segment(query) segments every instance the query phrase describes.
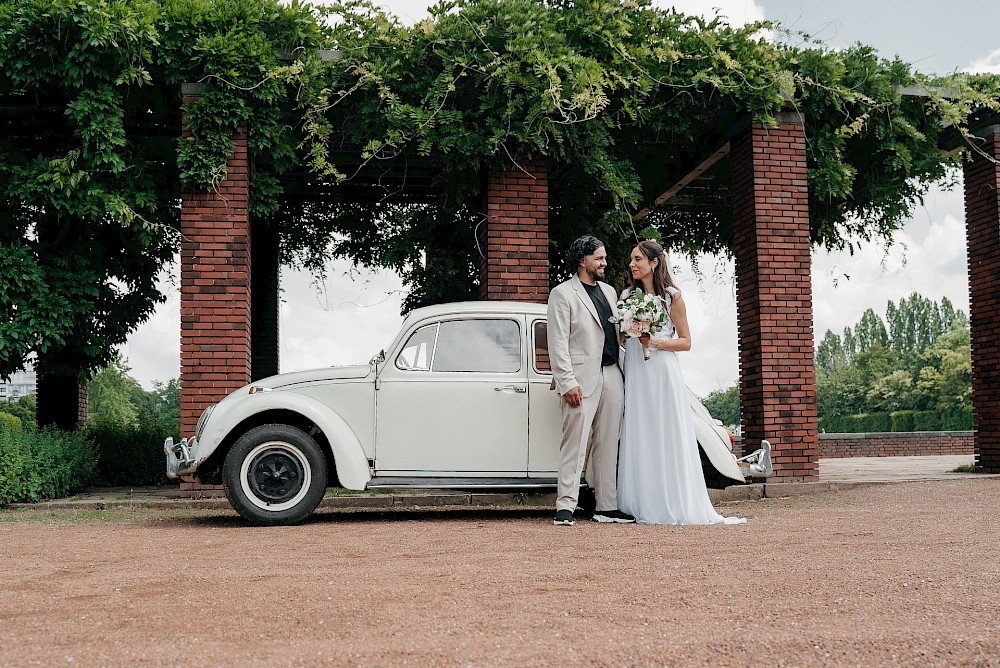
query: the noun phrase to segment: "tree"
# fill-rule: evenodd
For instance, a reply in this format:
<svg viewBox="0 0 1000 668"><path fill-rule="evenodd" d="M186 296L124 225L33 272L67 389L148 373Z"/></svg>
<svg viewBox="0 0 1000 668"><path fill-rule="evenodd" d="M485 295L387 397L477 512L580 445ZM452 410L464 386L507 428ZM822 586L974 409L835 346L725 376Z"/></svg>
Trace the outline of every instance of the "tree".
<svg viewBox="0 0 1000 668"><path fill-rule="evenodd" d="M157 425L168 434L180 434L180 386L177 378L165 382L153 381L153 391L145 391L136 383L134 387L131 399L137 410L137 422L142 425Z"/></svg>
<svg viewBox="0 0 1000 668"><path fill-rule="evenodd" d="M823 338L817 347L816 358L817 373L824 374L828 376L836 374L848 364L848 356L840 337L828 329Z"/></svg>
<svg viewBox="0 0 1000 668"><path fill-rule="evenodd" d="M817 376L817 413L819 417L826 417L851 415L865 412L866 391L868 386L861 371L852 364L834 374Z"/></svg>
<svg viewBox="0 0 1000 668"><path fill-rule="evenodd" d="M713 418L721 420L725 424L732 427L740 424L740 398L739 385L735 384L725 389L715 390L701 400Z"/></svg>
<svg viewBox="0 0 1000 668"><path fill-rule="evenodd" d="M855 355L877 351L888 347L889 336L884 323L881 318L873 309L869 308L864 313L854 329L854 336L857 341Z"/></svg>
<svg viewBox="0 0 1000 668"><path fill-rule="evenodd" d="M945 412L953 412L960 409L970 407L972 398L971 337L968 327L957 323L952 329L939 336L932 346L920 354L918 377L916 389L924 407Z"/></svg>
<svg viewBox="0 0 1000 668"><path fill-rule="evenodd" d="M115 359L106 367L96 373L89 386L88 425L96 429L119 428L133 428L138 425L138 410L132 398L142 391L137 382L127 375L129 370L120 359Z"/></svg>
<svg viewBox="0 0 1000 668"><path fill-rule="evenodd" d="M21 397L14 401L0 402L0 411L18 417L24 427L30 429L34 428L35 422L35 395L26 395Z"/></svg>
<svg viewBox="0 0 1000 668"><path fill-rule="evenodd" d="M971 351L968 319L945 298L938 303L914 293L896 303L889 301L886 310L889 327L887 331L879 315L869 308L853 328L845 327L843 339L828 330L817 347L817 408L820 417L839 417L871 412L928 411L935 413L928 420L939 427L967 424L971 409Z"/></svg>
<svg viewBox="0 0 1000 668"><path fill-rule="evenodd" d="M904 370L896 370L876 378L871 387L866 393L868 410L882 412L892 412L912 408L913 402L913 384L910 373Z"/></svg>
<svg viewBox="0 0 1000 668"><path fill-rule="evenodd" d="M307 46L314 50L323 31L314 14L299 4L287 8L264 0L165 0L80 0L0 0L0 147L0 375L18 370L32 354L37 355L40 387L54 378L82 381L111 361L115 350L164 298L156 288L156 276L178 251L178 202L182 183L208 189L220 180L236 128L252 116L251 143L261 158L253 187L255 213L273 209L273 172L286 168L298 138L288 136L288 122L274 111L295 97L284 84L297 68L277 63L276 50ZM209 93L189 113L190 138L180 138L179 82L225 79L226 94Z"/></svg>
<svg viewBox="0 0 1000 668"><path fill-rule="evenodd" d="M940 304L913 292L909 297L901 299L897 305L890 301L887 305L886 315L889 331L890 347L902 355L908 362L912 362L914 357L933 345L939 336L952 329L956 322L962 322L965 318L963 313L954 309L946 297Z"/></svg>
<svg viewBox="0 0 1000 668"><path fill-rule="evenodd" d="M156 7L152 2L74 3L33 0L0 3L0 96L4 101L0 120L0 375L19 370L31 353L37 355L40 385L55 377L83 379L110 360L115 346L124 342L131 329L148 317L162 297L154 283L162 264L172 259L174 244L169 232L176 218L176 207L167 205L178 193L165 136L148 140L151 125L164 119L164 109L157 103L163 91L152 84L150 69L157 43Z"/></svg>

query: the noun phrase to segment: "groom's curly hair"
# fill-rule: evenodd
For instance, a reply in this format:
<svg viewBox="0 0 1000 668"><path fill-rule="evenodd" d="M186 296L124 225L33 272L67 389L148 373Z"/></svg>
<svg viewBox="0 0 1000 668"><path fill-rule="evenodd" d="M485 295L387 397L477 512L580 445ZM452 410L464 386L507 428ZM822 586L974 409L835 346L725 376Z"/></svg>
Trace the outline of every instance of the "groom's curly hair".
<svg viewBox="0 0 1000 668"><path fill-rule="evenodd" d="M566 254L567 267L570 271L576 273L583 258L594 253L605 244L593 235L584 235L575 240L570 246Z"/></svg>

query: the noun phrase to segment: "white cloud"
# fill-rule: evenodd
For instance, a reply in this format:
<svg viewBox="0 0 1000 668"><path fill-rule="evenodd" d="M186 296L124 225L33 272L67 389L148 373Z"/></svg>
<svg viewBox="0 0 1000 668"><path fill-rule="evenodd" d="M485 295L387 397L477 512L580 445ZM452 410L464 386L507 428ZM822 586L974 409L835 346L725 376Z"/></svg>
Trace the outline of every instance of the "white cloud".
<svg viewBox="0 0 1000 668"><path fill-rule="evenodd" d="M1000 74L1000 47L986 55L976 59L966 68L966 71L972 73L985 73Z"/></svg>
<svg viewBox="0 0 1000 668"><path fill-rule="evenodd" d="M887 301L898 301L914 292L936 301L946 296L955 307L967 312L969 300L966 237L962 193L959 187L949 193L936 188L928 195L926 207L917 210L915 217L897 234L894 243L888 249L877 243L867 244L852 256L845 252L833 253L822 251L813 254L813 284L815 335L819 340L828 329L840 334L844 326L853 326L868 307L884 317Z"/></svg>
<svg viewBox="0 0 1000 668"><path fill-rule="evenodd" d="M375 354L390 343L402 320L400 310L404 294L401 279L390 271L351 270L349 262L337 261L328 266L328 279L319 285L305 272L282 269L282 301L279 314L279 355L281 372L285 372L333 365L364 364Z"/></svg>
<svg viewBox="0 0 1000 668"><path fill-rule="evenodd" d="M684 258L671 257L671 275L684 296L692 340L691 350L679 355L686 382L695 394L702 397L712 391L729 387L737 380L739 368L734 266L733 261L702 254L697 260L697 268Z"/></svg>
<svg viewBox="0 0 1000 668"><path fill-rule="evenodd" d="M400 309L404 295L400 278L388 271L352 270L348 262L341 261L329 264L327 280L320 285L306 272L282 268L281 277L282 290L279 311L279 353L280 371L286 372L326 366L365 363L381 348L387 345L401 322ZM121 351L131 369L131 375L148 389L153 382L177 378L180 370L180 297L176 279L178 258L171 269L172 281L165 277L159 287L169 298L158 307L152 317L131 335Z"/></svg>
<svg viewBox="0 0 1000 668"><path fill-rule="evenodd" d="M660 7L667 8L672 6L678 11L685 14L712 17L718 14L727 18L729 23L734 26L738 26L765 19L765 7L752 0L678 0L672 3L668 0L656 0L655 4Z"/></svg>
<svg viewBox="0 0 1000 668"><path fill-rule="evenodd" d="M735 26L764 19L764 6L752 0L680 0L674 3L667 0L656 0L655 5L664 8L675 7L678 11L686 14L712 17L717 13L727 18L729 23ZM429 3L428 0L385 0L374 3L398 18L402 23L410 25L428 17L427 7Z"/></svg>
<svg viewBox="0 0 1000 668"><path fill-rule="evenodd" d="M166 302L158 306L150 318L137 329L119 349L131 370L130 375L148 389L152 387L152 381L164 381L179 377L180 365L180 297L177 278L179 257L175 257L172 266L160 276L158 287L167 297Z"/></svg>

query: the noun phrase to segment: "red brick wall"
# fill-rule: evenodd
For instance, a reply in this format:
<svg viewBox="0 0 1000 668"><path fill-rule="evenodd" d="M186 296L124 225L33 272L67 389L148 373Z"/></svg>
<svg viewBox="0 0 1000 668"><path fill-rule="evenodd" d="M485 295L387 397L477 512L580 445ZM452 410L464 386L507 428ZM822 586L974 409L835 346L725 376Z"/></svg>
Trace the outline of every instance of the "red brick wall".
<svg viewBox="0 0 1000 668"><path fill-rule="evenodd" d="M974 454L974 433L970 431L944 432L926 432L846 433L848 434L828 433L819 434L819 457L826 458L909 456L965 455ZM736 438L734 452L738 457L749 453L750 448L744 451L742 439Z"/></svg>
<svg viewBox="0 0 1000 668"><path fill-rule="evenodd" d="M931 432L832 434L819 434L820 457L825 458L907 456L965 455L974 453L974 434L970 431L958 432Z"/></svg>
<svg viewBox="0 0 1000 668"><path fill-rule="evenodd" d="M964 164L968 254L970 281L970 307L973 379L973 421L976 432L977 464L988 472L1000 473L1000 347L1000 165L974 153L972 159ZM991 158L1000 160L1000 126L993 126L983 133L986 142L979 147Z"/></svg>
<svg viewBox="0 0 1000 668"><path fill-rule="evenodd" d="M250 235L248 209L248 187L249 175L246 136L245 131L234 136L235 148L227 163L227 176L211 193L182 193L181 222L182 241L181 258L181 430L182 436L193 436L197 421L204 409L250 381L251 352L250 347ZM192 489L192 483L184 482L181 489Z"/></svg>
<svg viewBox="0 0 1000 668"><path fill-rule="evenodd" d="M775 478L781 481L813 481L818 477L818 433L816 420L809 218L805 131L800 113L781 113L777 128L753 124L732 142L734 237L740 358L740 375L743 434L752 442L768 439L774 448Z"/></svg>
<svg viewBox="0 0 1000 668"><path fill-rule="evenodd" d="M549 288L548 245L548 181L547 164L544 159L537 159L520 166L514 166L507 170L488 174L486 186L486 207L487 219L478 227L477 238L481 252L480 269L480 300L510 300L543 303L547 301Z"/></svg>

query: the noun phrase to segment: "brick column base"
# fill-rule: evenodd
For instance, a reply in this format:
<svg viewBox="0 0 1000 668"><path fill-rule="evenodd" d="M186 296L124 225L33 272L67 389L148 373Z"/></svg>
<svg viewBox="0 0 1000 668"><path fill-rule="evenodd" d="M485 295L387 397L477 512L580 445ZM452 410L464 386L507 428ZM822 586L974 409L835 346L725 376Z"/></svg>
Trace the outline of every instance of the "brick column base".
<svg viewBox="0 0 1000 668"><path fill-rule="evenodd" d="M536 159L522 166L515 166L505 171L491 173L487 176L486 193L487 220L480 225L477 234L481 255L480 280L480 300L507 300L542 303L547 301L549 288L548 251L548 181L547 164L544 159Z"/></svg>
<svg viewBox="0 0 1000 668"><path fill-rule="evenodd" d="M1000 394L996 391L1000 386L1000 165L974 153L972 160L964 163L965 198L968 251L973 390L973 416L977 465L991 473L1000 473ZM979 148L995 161L1000 159L1000 125L994 125L979 133L986 140Z"/></svg>
<svg viewBox="0 0 1000 668"><path fill-rule="evenodd" d="M745 449L754 450L762 438L772 442L776 481L816 481L819 453L816 410L813 325L811 289L811 254L805 133L800 113L781 113L777 128L754 124L732 142L734 231L740 359L741 408Z"/></svg>

